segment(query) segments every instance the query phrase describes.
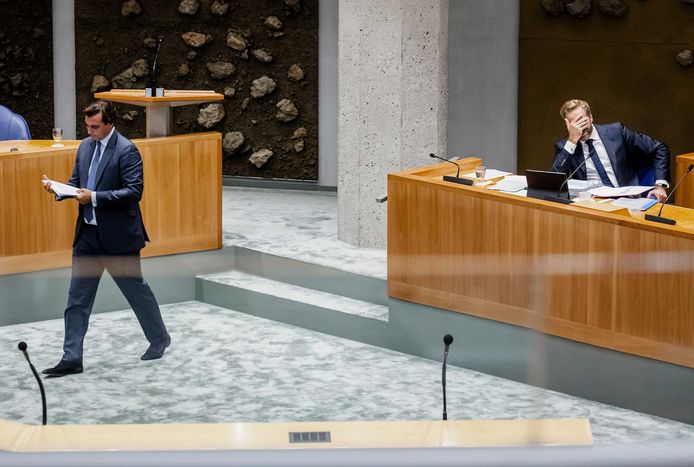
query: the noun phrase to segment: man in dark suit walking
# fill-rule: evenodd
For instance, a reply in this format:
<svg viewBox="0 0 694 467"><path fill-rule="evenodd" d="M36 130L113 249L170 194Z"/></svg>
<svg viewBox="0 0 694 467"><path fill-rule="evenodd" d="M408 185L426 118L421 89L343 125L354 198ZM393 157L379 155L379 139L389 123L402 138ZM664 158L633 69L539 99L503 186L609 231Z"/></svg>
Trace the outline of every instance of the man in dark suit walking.
<svg viewBox="0 0 694 467"><path fill-rule="evenodd" d="M141 358L147 360L161 358L171 341L165 326L155 296L141 274L140 251L148 240L139 205L144 186L142 161L140 153L134 144L115 130L116 111L110 102L96 101L85 108L83 112L89 137L82 141L77 151L76 162L68 184L77 188L79 209L73 244L72 275L64 318L65 322L64 353L60 362L54 367L43 370L44 375L57 376L80 373L83 369L83 343L99 282L104 269L108 271L134 311L150 345ZM48 177L43 175L45 190L53 192Z"/></svg>
<svg viewBox="0 0 694 467"><path fill-rule="evenodd" d="M578 99L573 99L564 103L560 110L560 115L564 119L568 134L567 138L558 141L555 146L555 158L553 166L555 170L569 174L578 169L573 178L584 180L592 180L602 185L615 187L624 186L637 186L641 184L636 174L645 166L654 168L656 186L647 196L657 198L659 202L663 202L667 196L670 152L665 144L650 137L626 128L620 123L614 123L602 125L593 125L593 117L588 103Z"/></svg>

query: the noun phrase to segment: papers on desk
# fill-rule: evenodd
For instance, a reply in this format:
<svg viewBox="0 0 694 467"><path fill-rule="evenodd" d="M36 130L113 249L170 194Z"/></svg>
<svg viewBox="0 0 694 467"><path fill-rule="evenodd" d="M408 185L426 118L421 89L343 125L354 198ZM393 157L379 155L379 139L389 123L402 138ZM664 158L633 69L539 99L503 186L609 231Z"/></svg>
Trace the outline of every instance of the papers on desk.
<svg viewBox="0 0 694 467"><path fill-rule="evenodd" d="M527 182L525 176L513 175L508 175L494 185L489 187L490 190L495 190L509 193L513 193L518 192L527 188Z"/></svg>
<svg viewBox="0 0 694 467"><path fill-rule="evenodd" d="M645 211L657 203L657 199L649 198L620 198L613 201L612 204L614 205L626 207L630 211Z"/></svg>
<svg viewBox="0 0 694 467"><path fill-rule="evenodd" d="M76 188L72 186L55 181L51 180L51 187L53 191L57 196L64 197L76 197L78 193Z"/></svg>
<svg viewBox="0 0 694 467"><path fill-rule="evenodd" d="M510 175L510 172L507 172L494 169L487 169L485 173L485 181L487 181L506 176ZM474 171L462 174L461 173L461 177L464 177L476 180L475 172Z"/></svg>
<svg viewBox="0 0 694 467"><path fill-rule="evenodd" d="M595 197L606 198L615 198L633 196L638 196L653 189L655 186L639 186L611 187L601 186L590 190L589 193Z"/></svg>

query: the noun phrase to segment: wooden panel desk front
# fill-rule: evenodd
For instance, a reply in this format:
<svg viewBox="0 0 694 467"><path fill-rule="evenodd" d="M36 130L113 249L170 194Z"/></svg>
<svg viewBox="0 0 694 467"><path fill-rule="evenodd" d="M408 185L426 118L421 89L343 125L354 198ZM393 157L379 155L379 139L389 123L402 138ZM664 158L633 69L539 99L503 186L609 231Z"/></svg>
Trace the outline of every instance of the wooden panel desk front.
<svg viewBox="0 0 694 467"><path fill-rule="evenodd" d="M370 449L402 448L481 447L542 446L588 446L593 444L589 419L553 419L523 420L512 420L389 421L355 422L241 423L217 424L83 425L29 425L0 419L0 450L19 452L100 451L153 451L267 449L335 449L355 448ZM327 432L331 433L331 443L289 443L289 432Z"/></svg>
<svg viewBox="0 0 694 467"><path fill-rule="evenodd" d="M686 180L685 178L675 194L675 204L679 206L690 208L694 208L694 170L692 173L688 174ZM694 163L694 153L688 153L676 157L675 172L671 187L674 188L674 186L684 175L689 165Z"/></svg>
<svg viewBox="0 0 694 467"><path fill-rule="evenodd" d="M432 167L388 174L388 296L535 329L550 334L598 346L694 368L694 210L667 205L662 215L679 219L676 226L653 223L638 217L623 216L440 181L441 171L451 173L442 163Z"/></svg>
<svg viewBox="0 0 694 467"><path fill-rule="evenodd" d="M151 241L141 252L144 257L221 248L221 133L205 133L134 141L142 154L145 180L145 188L141 205L145 225ZM79 141L66 141L63 148L51 148L52 141L35 141L8 141L0 143L0 275L25 272L69 266L77 207L75 200L58 202L41 188L40 179L44 173L54 180L65 182L70 178Z"/></svg>

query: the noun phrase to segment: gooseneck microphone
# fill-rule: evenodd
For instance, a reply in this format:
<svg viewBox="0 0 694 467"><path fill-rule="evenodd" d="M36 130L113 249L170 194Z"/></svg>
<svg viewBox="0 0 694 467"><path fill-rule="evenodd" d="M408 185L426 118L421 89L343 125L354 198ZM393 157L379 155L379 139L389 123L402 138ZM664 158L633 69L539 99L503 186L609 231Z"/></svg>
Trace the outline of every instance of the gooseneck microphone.
<svg viewBox="0 0 694 467"><path fill-rule="evenodd" d="M569 181L587 162L588 158L584 156L583 150L580 141L577 143L577 147L574 153L574 157L579 150L580 147L580 153L583 157L583 161L579 164L577 168L573 170L562 184L557 192L556 196L545 196L546 200L558 202L564 204L571 204L570 195L570 190L567 190L567 197L566 199L560 196L565 185L567 185Z"/></svg>
<svg viewBox="0 0 694 467"><path fill-rule="evenodd" d="M156 77L155 78L158 59L158 55L160 51L161 45L163 41L163 37L159 36L157 40L157 47L152 67L150 79L149 91L148 91L151 97L162 97L157 95Z"/></svg>
<svg viewBox="0 0 694 467"><path fill-rule="evenodd" d="M685 172L662 204L657 216L646 214L644 219L651 221L672 225L676 225L676 220L663 217L661 217L661 214L665 205L670 198L675 192L681 183L694 168L694 163L688 166Z"/></svg>
<svg viewBox="0 0 694 467"><path fill-rule="evenodd" d="M444 350L444 356L442 368L442 378L443 400L443 420L447 420L446 394L446 365L449 348L454 339L452 335L448 334L443 337L443 341L445 345Z"/></svg>
<svg viewBox="0 0 694 467"><path fill-rule="evenodd" d="M27 344L23 341L18 343L18 348L24 355L36 380L37 380L40 390L42 401L42 424L45 425L47 424L47 412L46 399L44 387L40 378L35 368L31 362L28 355L27 350Z"/></svg>
<svg viewBox="0 0 694 467"><path fill-rule="evenodd" d="M460 177L460 166L454 162L444 158L438 156L433 153L428 154L431 158L435 158L454 165L457 168L456 177L444 175L443 180L461 184L468 185L473 185L473 180L468 179Z"/></svg>

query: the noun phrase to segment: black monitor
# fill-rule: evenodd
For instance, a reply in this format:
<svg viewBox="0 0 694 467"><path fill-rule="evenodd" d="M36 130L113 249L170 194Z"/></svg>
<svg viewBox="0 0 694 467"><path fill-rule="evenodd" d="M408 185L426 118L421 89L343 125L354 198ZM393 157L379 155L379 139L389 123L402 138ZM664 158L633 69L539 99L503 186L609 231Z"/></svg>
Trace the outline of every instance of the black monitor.
<svg viewBox="0 0 694 467"><path fill-rule="evenodd" d="M568 202L570 198L566 174L561 172L544 171L536 170L526 170L527 190L527 196L539 199L544 199L554 200L558 198L563 199Z"/></svg>

